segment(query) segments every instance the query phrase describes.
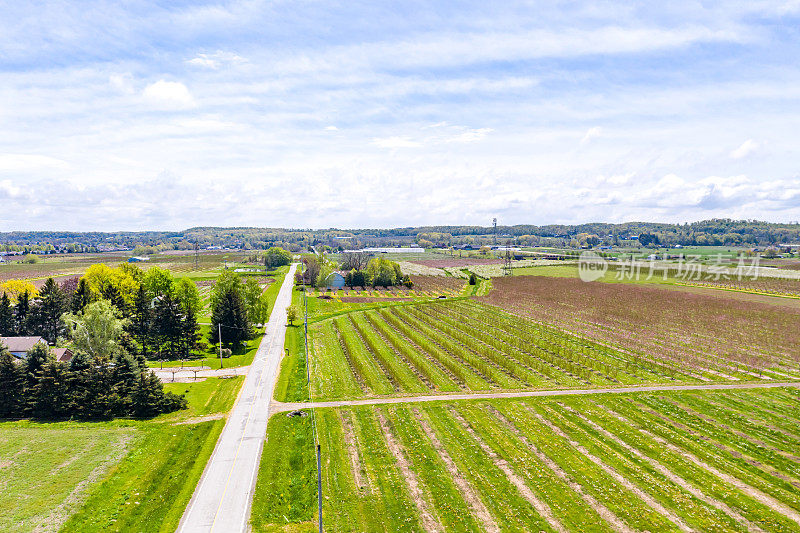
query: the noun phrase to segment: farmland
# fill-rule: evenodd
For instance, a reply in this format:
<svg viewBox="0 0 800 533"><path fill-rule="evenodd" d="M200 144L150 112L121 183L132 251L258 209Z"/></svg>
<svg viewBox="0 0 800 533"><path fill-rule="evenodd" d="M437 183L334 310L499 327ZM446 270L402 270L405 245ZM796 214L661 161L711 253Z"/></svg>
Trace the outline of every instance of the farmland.
<svg viewBox="0 0 800 533"><path fill-rule="evenodd" d="M796 531L800 524L800 418L792 407L800 397L795 388L755 390L602 394L519 400L461 401L316 409L322 453L323 513L326 531L498 531ZM307 494L316 492L307 475L282 480L284 494L305 493L288 515L286 503L276 498L260 508L261 524L305 526L315 521L315 509ZM302 431L309 419L280 417L281 433ZM308 466L314 450L299 445L295 451L297 464Z"/></svg>
<svg viewBox="0 0 800 533"><path fill-rule="evenodd" d="M773 379L797 379L800 354L797 349L800 333L800 309L734 298L726 298L631 284L584 283L576 279L527 276L494 280L492 293L480 300L539 322L553 324L596 340L626 347L627 351L652 361L698 371L698 376L708 379L703 373L711 373L719 379L734 380L758 378Z"/></svg>
<svg viewBox="0 0 800 533"><path fill-rule="evenodd" d="M0 506L0 528L4 531L69 531L130 530L173 531L192 493L224 423L224 415L231 407L241 384L241 378L224 380L214 378L198 383L165 385L166 390L186 394L190 408L148 421L121 420L95 423L62 422L56 423L0 422L0 468L4 498Z"/></svg>
<svg viewBox="0 0 800 533"><path fill-rule="evenodd" d="M650 383L691 383L734 380L755 380L769 376L782 379L797 378L796 364L790 357L790 344L783 359L769 358L770 368L760 361L752 366L726 358L695 355L690 366L684 365L689 356L653 357L631 349L631 345L645 349L644 341L636 344L620 338L617 345L593 337L591 328L579 334L573 322L563 322L571 331L540 321L530 321L494 307L468 301L410 304L350 313L319 321L310 326L312 389L315 399L330 399L438 392L504 390L544 388L623 386ZM491 302L500 298L494 290L486 299Z"/></svg>
<svg viewBox="0 0 800 533"><path fill-rule="evenodd" d="M327 531L797 531L800 523L800 418L793 407L800 397L799 389L771 384L800 381L800 308L784 298L699 287L643 282L585 283L576 278L553 276L492 277L489 292L452 294L446 299L352 298L315 292L308 298L310 389L307 393L301 327L286 337L289 351L275 398L290 403L273 414L261 470L251 521L255 531L302 531L315 529L314 440L319 442L322 455L323 520ZM279 411L312 407L317 430L311 417L287 417ZM703 390L714 384L740 387L735 390ZM638 385L657 388L642 393L624 390ZM563 263L538 269L576 269ZM453 268L486 268L495 266L467 265ZM693 390L668 390L677 385Z"/></svg>

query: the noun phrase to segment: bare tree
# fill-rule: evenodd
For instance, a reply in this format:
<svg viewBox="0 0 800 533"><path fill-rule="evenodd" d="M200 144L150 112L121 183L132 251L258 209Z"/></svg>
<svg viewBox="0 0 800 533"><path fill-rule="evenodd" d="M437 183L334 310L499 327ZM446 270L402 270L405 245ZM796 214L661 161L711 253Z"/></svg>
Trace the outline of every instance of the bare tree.
<svg viewBox="0 0 800 533"><path fill-rule="evenodd" d="M340 268L345 271L356 270L363 270L367 265L372 256L370 253L361 251L357 251L353 252L346 252L342 254L342 262Z"/></svg>

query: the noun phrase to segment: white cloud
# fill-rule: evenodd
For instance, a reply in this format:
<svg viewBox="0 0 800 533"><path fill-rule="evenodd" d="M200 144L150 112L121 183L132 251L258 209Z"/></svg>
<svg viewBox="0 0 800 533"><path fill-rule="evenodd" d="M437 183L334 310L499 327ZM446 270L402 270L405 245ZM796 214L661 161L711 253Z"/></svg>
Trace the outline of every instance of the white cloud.
<svg viewBox="0 0 800 533"><path fill-rule="evenodd" d="M417 148L422 146L422 144L407 137L393 136L392 137L380 138L373 138L372 142L373 144L382 148L394 149L403 148Z"/></svg>
<svg viewBox="0 0 800 533"><path fill-rule="evenodd" d="M9 180L0 181L0 197L16 198L21 196L22 191L21 187L16 186Z"/></svg>
<svg viewBox="0 0 800 533"><path fill-rule="evenodd" d="M598 126L594 126L596 127L589 128L583 137L580 142L581 145L584 145L588 143L593 139L599 137L602 133L602 128Z"/></svg>
<svg viewBox="0 0 800 533"><path fill-rule="evenodd" d="M187 60L187 63L193 66L215 70L227 65L235 65L247 62L246 59L234 53L220 50L210 54L206 53L198 53L194 58Z"/></svg>
<svg viewBox="0 0 800 533"><path fill-rule="evenodd" d="M327 131L338 131L339 129L339 128L333 125L330 125L323 128Z"/></svg>
<svg viewBox="0 0 800 533"><path fill-rule="evenodd" d="M730 157L734 159L741 159L746 157L750 155L759 149L761 145L756 141L752 139L748 139L737 148L730 152Z"/></svg>
<svg viewBox="0 0 800 533"><path fill-rule="evenodd" d="M143 98L150 103L163 107L180 109L193 107L196 105L194 99L184 83L168 81L162 79L147 86L142 93Z"/></svg>
<svg viewBox="0 0 800 533"><path fill-rule="evenodd" d="M109 76L109 84L118 91L125 94L134 94L133 77L131 73L125 73L123 74L113 74Z"/></svg>
<svg viewBox="0 0 800 533"><path fill-rule="evenodd" d="M453 143L468 143L478 141L482 139L495 130L491 128L479 128L477 129L471 129L455 135L451 137L444 139L444 142Z"/></svg>
<svg viewBox="0 0 800 533"><path fill-rule="evenodd" d="M33 171L47 169L66 169L70 165L64 160L44 155L32 154L4 153L6 154L0 154L0 172Z"/></svg>

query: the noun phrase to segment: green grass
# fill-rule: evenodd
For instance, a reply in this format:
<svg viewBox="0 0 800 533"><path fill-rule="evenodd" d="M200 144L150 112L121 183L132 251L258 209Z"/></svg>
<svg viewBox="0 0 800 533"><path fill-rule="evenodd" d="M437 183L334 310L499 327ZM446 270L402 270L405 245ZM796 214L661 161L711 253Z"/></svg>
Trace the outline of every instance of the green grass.
<svg viewBox="0 0 800 533"><path fill-rule="evenodd" d="M304 347L303 325L296 325L286 328L285 348L289 354L282 359L279 377L275 385L274 398L279 402L299 402L308 400L308 391Z"/></svg>
<svg viewBox="0 0 800 533"><path fill-rule="evenodd" d="M312 530L317 513L317 475L312 423L311 417L287 417L285 413L273 415L269 422L268 435L259 469L257 489L254 494L250 521L254 532L274 531L279 526L290 524L300 524L302 529Z"/></svg>
<svg viewBox="0 0 800 533"><path fill-rule="evenodd" d="M208 378L202 381L187 383L167 383L163 386L166 391L185 395L189 404L187 409L169 415L165 415L159 420L174 418L178 419L227 412L233 407L244 379L244 375L230 378Z"/></svg>
<svg viewBox="0 0 800 533"><path fill-rule="evenodd" d="M780 432L768 412L797 400L798 392L793 389L773 390L695 391L572 396L488 401L457 401L378 407L368 406L317 410L323 465L323 519L327 531L413 531L422 529L421 506L425 506L445 531L474 531L485 527L462 490L464 484L488 511L491 519L502 531L553 531L553 526L522 494L507 472L511 471L567 531L611 531L615 528L602 514L600 505L633 530L678 531L677 523L647 502L652 501L695 531L748 531L748 521L766 531L797 531L798 523L720 476L733 476L790 508L800 509L800 493L783 478L798 479L797 463L771 450L770 446L795 455L800 447L800 417L795 409L782 411ZM289 419L281 415L273 419L275 446L284 445L266 456L260 474L270 480L270 504L263 512L274 530L289 531L314 527L313 449L306 419ZM422 501L416 504L396 458L387 445L391 437L401 444L401 457L415 477ZM688 412L686 408L724 421L725 427ZM302 488L306 491L294 500L286 497ZM700 466L685 454L699 458ZM296 509L290 501L303 502Z"/></svg>
<svg viewBox="0 0 800 533"><path fill-rule="evenodd" d="M207 366L213 369L247 366L251 364L263 338L265 328L258 328L254 338L246 342L246 344L238 348L232 349L232 355L220 361L218 350L218 345L210 345L207 351L200 355L202 356L192 359L181 360L147 361L148 367L155 368ZM204 339L208 339L208 335L210 331L210 326L206 325L200 325L201 333Z"/></svg>
<svg viewBox="0 0 800 533"><path fill-rule="evenodd" d="M93 489L85 505L67 521L63 531L174 531L212 452L224 424L223 419L194 425L174 426L166 424L150 425L140 430L129 454L112 470L107 478Z"/></svg>
<svg viewBox="0 0 800 533"><path fill-rule="evenodd" d="M98 480L135 444L136 428L109 424L78 424L70 423L44 424L21 422L0 424L0 485L3 496L0 500L0 530L21 532L57 526L62 522L61 515L68 516L80 507L86 495L85 484Z"/></svg>
<svg viewBox="0 0 800 533"><path fill-rule="evenodd" d="M0 531L30 531L43 526L56 527L65 520L62 531L174 531L200 477L224 424L224 420L174 425L196 416L225 412L231 408L244 378L222 379L213 378L202 382L164 385L166 390L187 395L188 409L149 420L120 420L96 423L63 422L46 424L23 421L0 423L0 483L4 497L0 502Z"/></svg>

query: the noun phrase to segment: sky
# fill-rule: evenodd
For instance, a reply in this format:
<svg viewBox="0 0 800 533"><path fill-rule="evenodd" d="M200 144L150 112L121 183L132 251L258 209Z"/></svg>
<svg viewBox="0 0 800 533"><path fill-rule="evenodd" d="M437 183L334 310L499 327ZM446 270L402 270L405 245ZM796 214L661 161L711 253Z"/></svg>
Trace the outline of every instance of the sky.
<svg viewBox="0 0 800 533"><path fill-rule="evenodd" d="M719 217L790 222L800 217L800 1L538 2L330 0L182 2L184 1L33 1L0 3L0 230L178 230L196 226L352 228L453 224L533 224L642 221L684 222Z"/></svg>

